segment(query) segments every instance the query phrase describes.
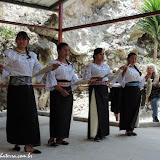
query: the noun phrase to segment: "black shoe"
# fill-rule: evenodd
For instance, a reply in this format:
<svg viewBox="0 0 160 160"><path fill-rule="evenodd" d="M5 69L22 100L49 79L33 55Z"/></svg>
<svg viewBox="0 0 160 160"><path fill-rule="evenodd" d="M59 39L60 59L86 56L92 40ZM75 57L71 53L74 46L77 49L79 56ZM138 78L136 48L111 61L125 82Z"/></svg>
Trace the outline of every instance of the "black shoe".
<svg viewBox="0 0 160 160"><path fill-rule="evenodd" d="M68 142L63 140L64 139L56 139L56 144L63 145L69 145L69 143Z"/></svg>
<svg viewBox="0 0 160 160"><path fill-rule="evenodd" d="M24 151L27 152L38 154L40 154L42 152L36 149L33 150L35 151L30 152L32 151L27 151L25 147L24 146Z"/></svg>
<svg viewBox="0 0 160 160"><path fill-rule="evenodd" d="M59 145L53 141L55 140L50 138L48 141L48 145L52 146L56 146L55 147Z"/></svg>
<svg viewBox="0 0 160 160"><path fill-rule="evenodd" d="M132 131L131 134L133 136L137 136L137 134L136 133Z"/></svg>
<svg viewBox="0 0 160 160"><path fill-rule="evenodd" d="M155 122L159 122L158 117L157 119L157 115L155 118Z"/></svg>
<svg viewBox="0 0 160 160"><path fill-rule="evenodd" d="M101 140L101 138L97 137L95 137L94 140L96 142L100 142Z"/></svg>
<svg viewBox="0 0 160 160"><path fill-rule="evenodd" d="M129 131L127 131L126 130L125 135L130 136L133 134Z"/></svg>
<svg viewBox="0 0 160 160"><path fill-rule="evenodd" d="M32 152L30 153L40 154L42 152L36 149Z"/></svg>
<svg viewBox="0 0 160 160"><path fill-rule="evenodd" d="M15 151L20 151L21 148L17 146L16 146L12 149Z"/></svg>

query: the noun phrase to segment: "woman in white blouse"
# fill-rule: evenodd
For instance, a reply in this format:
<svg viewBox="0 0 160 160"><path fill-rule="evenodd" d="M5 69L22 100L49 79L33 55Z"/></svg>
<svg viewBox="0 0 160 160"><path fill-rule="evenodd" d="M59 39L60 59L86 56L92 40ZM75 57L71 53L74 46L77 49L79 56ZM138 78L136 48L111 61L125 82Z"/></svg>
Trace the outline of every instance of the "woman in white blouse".
<svg viewBox="0 0 160 160"><path fill-rule="evenodd" d="M137 68L135 65L135 64L137 61L137 55L134 53L130 53L127 58L127 60L128 64L125 67L124 71L119 76L118 81L121 85L122 87L120 109L120 130L126 130L126 135L130 136L134 136L138 135L134 132L133 131L135 127L136 122L139 111L141 96L140 90L143 88L145 81L150 75L151 74L147 74L144 78L141 77L141 73Z"/></svg>
<svg viewBox="0 0 160 160"><path fill-rule="evenodd" d="M89 108L88 127L88 139L94 139L95 141L99 141L104 137L108 135L109 135L109 119L108 100L108 88L106 84L106 81L113 76L113 74L107 64L103 63L104 59L104 50L101 48L97 48L94 50L94 54L93 57L94 61L93 63L89 63L85 68L84 74L83 75L83 79L90 79L91 77L89 88ZM107 73L108 75L108 76L104 78L103 78Z"/></svg>
<svg viewBox="0 0 160 160"><path fill-rule="evenodd" d="M17 46L13 49L6 50L4 53L5 56L3 62L3 67L1 64L1 76L3 80L6 76L10 76L9 87L8 85L7 104L7 125L6 129L7 133L7 141L12 144L16 144L13 150L20 151L20 145L25 145L24 149L26 152L37 153L41 153L40 151L33 148L33 146L40 146L40 137L38 117L37 114L35 98L32 83L32 74L36 73L42 69L42 65L38 62L37 55L33 52L27 51L27 45L29 42L29 38L26 32L22 31L17 34L16 41ZM39 83L43 76L43 75L35 77Z"/></svg>
<svg viewBox="0 0 160 160"><path fill-rule="evenodd" d="M50 138L48 142L48 144L52 146L56 146L59 144L64 145L68 145L69 143L63 139L69 137L70 124L72 111L73 99L71 84L77 82L78 80L77 76L75 74L73 65L67 59L69 55L69 48L68 44L64 43L60 43L57 47L58 55L58 59L49 62L49 65L57 63L60 64L59 68L47 74L46 85L46 89L50 89ZM56 142L55 140L56 137Z"/></svg>

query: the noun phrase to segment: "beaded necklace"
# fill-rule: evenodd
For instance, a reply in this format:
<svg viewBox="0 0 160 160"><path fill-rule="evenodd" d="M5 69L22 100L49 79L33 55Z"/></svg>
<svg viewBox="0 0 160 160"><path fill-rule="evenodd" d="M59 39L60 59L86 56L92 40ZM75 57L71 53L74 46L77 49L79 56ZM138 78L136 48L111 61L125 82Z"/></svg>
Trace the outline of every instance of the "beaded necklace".
<svg viewBox="0 0 160 160"><path fill-rule="evenodd" d="M26 54L26 50L23 51L19 49L16 47L13 49L15 50L19 53L24 54Z"/></svg>

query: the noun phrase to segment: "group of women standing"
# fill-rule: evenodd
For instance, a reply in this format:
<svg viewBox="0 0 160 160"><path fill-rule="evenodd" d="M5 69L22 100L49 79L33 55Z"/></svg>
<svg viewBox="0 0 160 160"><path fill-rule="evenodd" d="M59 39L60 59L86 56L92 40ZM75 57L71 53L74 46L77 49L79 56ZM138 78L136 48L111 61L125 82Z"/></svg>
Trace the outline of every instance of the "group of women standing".
<svg viewBox="0 0 160 160"><path fill-rule="evenodd" d="M7 98L7 141L12 144L15 144L13 150L20 151L20 145L25 145L24 150L27 152L36 153L40 153L42 152L32 147L40 145L40 139L39 126L35 100L32 84L32 74L37 72L43 68L41 64L38 61L35 53L28 51L27 46L29 39L28 35L23 31L18 33L16 38L17 48L6 50L5 53L4 64L0 66L0 71L2 78L10 75ZM73 101L72 88L72 84L73 84L80 80L75 74L73 65L67 59L69 55L69 46L65 43L61 43L57 45L58 56L57 60L50 61L47 65L53 65L53 71L47 73L46 88L50 90L50 138L47 143L52 146L63 145L68 145L69 143L63 139L70 137L69 136L70 125ZM88 130L88 138L97 141L99 141L109 134L109 129L108 88L106 82L114 75L107 64L103 63L104 59L104 51L101 47L94 50L93 61L86 66L83 76L83 79L90 79L89 84L89 107ZM120 67L121 71L117 78L112 81L113 84L116 80L122 85L120 107L120 130L126 130L127 136L136 135L133 131L139 110L140 100L140 90L143 86L145 81L150 76L149 72L143 79L140 72L135 65L138 56L134 53L129 53L127 60L128 64ZM43 75L36 77L38 82L42 79Z"/></svg>

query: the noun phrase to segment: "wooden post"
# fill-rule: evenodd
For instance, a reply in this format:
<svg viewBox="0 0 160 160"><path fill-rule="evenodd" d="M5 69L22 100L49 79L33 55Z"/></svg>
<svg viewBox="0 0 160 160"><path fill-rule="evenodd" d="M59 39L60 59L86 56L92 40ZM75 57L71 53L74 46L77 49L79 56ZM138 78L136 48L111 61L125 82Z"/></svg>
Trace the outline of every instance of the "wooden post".
<svg viewBox="0 0 160 160"><path fill-rule="evenodd" d="M63 29L62 30L63 22L63 4L61 1L59 4L59 28L58 39L58 43L61 43L63 41L62 37Z"/></svg>

